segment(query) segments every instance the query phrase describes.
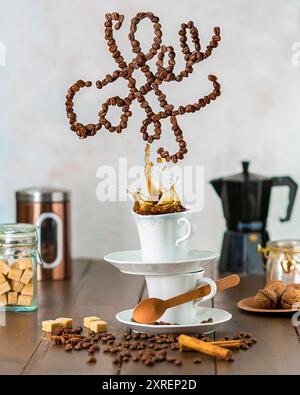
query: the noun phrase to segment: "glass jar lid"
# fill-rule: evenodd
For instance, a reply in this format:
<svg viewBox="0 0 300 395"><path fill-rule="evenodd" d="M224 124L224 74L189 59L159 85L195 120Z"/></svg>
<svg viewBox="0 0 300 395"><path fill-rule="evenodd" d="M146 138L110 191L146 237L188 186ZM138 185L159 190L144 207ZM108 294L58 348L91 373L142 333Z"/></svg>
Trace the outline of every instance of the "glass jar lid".
<svg viewBox="0 0 300 395"><path fill-rule="evenodd" d="M300 251L300 240L296 240L290 239L291 240L287 240L269 241L267 244L267 249L268 247L270 251L278 252L276 251L291 253L299 253Z"/></svg>
<svg viewBox="0 0 300 395"><path fill-rule="evenodd" d="M34 247L37 245L37 226L30 224L16 223L18 224L0 224L0 248L3 247L31 246Z"/></svg>

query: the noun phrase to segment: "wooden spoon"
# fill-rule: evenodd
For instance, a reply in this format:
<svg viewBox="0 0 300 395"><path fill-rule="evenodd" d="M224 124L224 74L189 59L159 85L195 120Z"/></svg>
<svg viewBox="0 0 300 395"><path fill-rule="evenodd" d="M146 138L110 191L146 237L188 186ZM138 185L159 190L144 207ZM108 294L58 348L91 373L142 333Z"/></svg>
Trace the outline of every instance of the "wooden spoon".
<svg viewBox="0 0 300 395"><path fill-rule="evenodd" d="M163 300L158 298L149 298L145 299L138 304L134 309L133 314L133 320L138 323L149 324L153 323L159 319L164 313L168 308L174 307L200 298L207 295L212 291L210 285L206 285L199 288L192 290L180 295L174 297L167 300ZM228 288L234 287L239 284L240 280L239 275L233 274L216 281L217 289L218 291L222 291Z"/></svg>

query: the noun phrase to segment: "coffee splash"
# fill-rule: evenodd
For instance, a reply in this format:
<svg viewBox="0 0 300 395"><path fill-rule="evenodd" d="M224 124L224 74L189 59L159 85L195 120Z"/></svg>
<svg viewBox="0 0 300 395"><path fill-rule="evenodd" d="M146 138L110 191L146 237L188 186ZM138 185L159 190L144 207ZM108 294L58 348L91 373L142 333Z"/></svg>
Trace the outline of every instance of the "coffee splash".
<svg viewBox="0 0 300 395"><path fill-rule="evenodd" d="M147 144L145 150L145 165L144 172L146 179L149 197L144 196L141 191L133 192L134 202L133 211L141 215L152 215L165 214L185 211L186 210L183 206L176 191L175 187L176 181L168 188L164 188L161 182L158 180L156 186L153 179L153 163L150 158L151 153L149 144ZM166 168L165 166L162 170L163 172Z"/></svg>

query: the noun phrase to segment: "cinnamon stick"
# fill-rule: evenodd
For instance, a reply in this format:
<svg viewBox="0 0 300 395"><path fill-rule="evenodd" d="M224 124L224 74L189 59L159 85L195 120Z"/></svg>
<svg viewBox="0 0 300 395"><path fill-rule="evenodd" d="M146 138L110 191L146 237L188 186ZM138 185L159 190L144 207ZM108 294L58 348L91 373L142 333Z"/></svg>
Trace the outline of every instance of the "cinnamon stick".
<svg viewBox="0 0 300 395"><path fill-rule="evenodd" d="M242 343L242 341L240 340L220 340L216 341L213 341L209 343L220 347L231 348L240 348Z"/></svg>
<svg viewBox="0 0 300 395"><path fill-rule="evenodd" d="M182 351L184 347L198 351L205 354L219 358L219 359L228 360L232 357L232 352L228 349L212 344L212 342L205 342L190 336L184 335L180 335L178 339L179 350Z"/></svg>

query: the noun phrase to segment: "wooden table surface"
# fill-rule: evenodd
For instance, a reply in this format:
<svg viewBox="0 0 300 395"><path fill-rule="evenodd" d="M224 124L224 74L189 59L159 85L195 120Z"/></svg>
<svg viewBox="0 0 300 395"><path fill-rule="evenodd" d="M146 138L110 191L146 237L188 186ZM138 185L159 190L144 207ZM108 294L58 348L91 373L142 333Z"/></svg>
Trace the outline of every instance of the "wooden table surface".
<svg viewBox="0 0 300 395"><path fill-rule="evenodd" d="M125 329L115 319L115 313L133 306L146 294L143 277L126 275L102 261L78 260L74 262L74 274L72 280L43 283L39 283L39 311L32 313L6 313L6 326L0 327L0 374L116 374L205 374L212 375L245 374L300 374L300 356L299 329L292 326L291 315L281 316L254 315L240 311L235 303L241 298L252 295L264 284L264 278L260 276L242 276L239 287L217 294L213 302L214 307L224 309L232 313L233 318L215 334L216 338L226 334L232 335L238 331L251 332L259 342L247 351L237 351L234 363L220 361L210 357L202 356L203 362L195 365L192 361L196 354L192 352L181 353L179 357L183 362L182 367L165 362L149 367L131 361L118 366L112 364L111 355L101 352L97 353L97 364L86 364L86 351L67 353L60 347L42 339L40 325L43 320L63 316L72 317L75 323L81 324L84 316L99 315L109 322L109 331L121 337ZM219 276L213 267L206 274L215 278Z"/></svg>

